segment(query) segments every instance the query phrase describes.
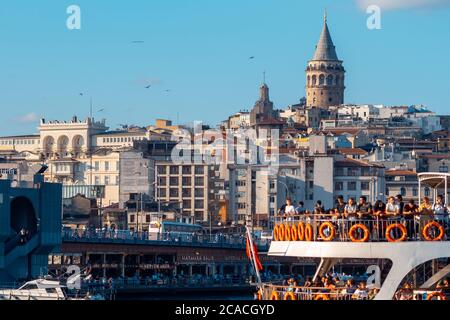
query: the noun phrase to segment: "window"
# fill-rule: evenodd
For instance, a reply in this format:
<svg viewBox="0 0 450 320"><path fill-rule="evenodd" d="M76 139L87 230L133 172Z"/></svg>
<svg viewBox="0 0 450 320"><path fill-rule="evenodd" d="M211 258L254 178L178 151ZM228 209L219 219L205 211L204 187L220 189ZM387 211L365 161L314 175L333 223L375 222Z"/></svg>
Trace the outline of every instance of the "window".
<svg viewBox="0 0 450 320"><path fill-rule="evenodd" d="M192 185L192 181L191 177L183 177L182 180L182 185L185 186L190 186Z"/></svg>
<svg viewBox="0 0 450 320"><path fill-rule="evenodd" d="M418 196L418 190L419 189L415 188L413 190L413 196L416 197Z"/></svg>
<svg viewBox="0 0 450 320"><path fill-rule="evenodd" d="M195 209L203 209L204 207L204 201L202 200L196 200L195 203Z"/></svg>
<svg viewBox="0 0 450 320"><path fill-rule="evenodd" d="M109 185L110 184L110 180L109 176L105 176L105 185Z"/></svg>
<svg viewBox="0 0 450 320"><path fill-rule="evenodd" d="M202 177L196 177L195 180L195 185L198 186L203 186L204 184L204 178Z"/></svg>
<svg viewBox="0 0 450 320"><path fill-rule="evenodd" d="M179 190L177 189L172 189L174 188L170 189L170 197L179 197Z"/></svg>
<svg viewBox="0 0 450 320"><path fill-rule="evenodd" d="M105 164L105 171L109 171L110 167L110 165L109 161L106 161Z"/></svg>
<svg viewBox="0 0 450 320"><path fill-rule="evenodd" d="M335 185L335 191L342 191L344 189L344 185L343 182L336 182Z"/></svg>
<svg viewBox="0 0 450 320"><path fill-rule="evenodd" d="M370 189L370 183L368 182L361 182L361 190L364 191L369 191Z"/></svg>
<svg viewBox="0 0 450 320"><path fill-rule="evenodd" d="M146 219L145 217L146 223L150 223L151 221L151 216L150 215L146 215Z"/></svg>
<svg viewBox="0 0 450 320"><path fill-rule="evenodd" d="M120 180L119 176L115 176L115 185L119 185L120 184Z"/></svg>
<svg viewBox="0 0 450 320"><path fill-rule="evenodd" d="M200 189L198 188L196 189L195 190L195 197L200 198L204 197L204 189Z"/></svg>
<svg viewBox="0 0 450 320"><path fill-rule="evenodd" d="M342 167L339 167L335 168L335 176L344 176L344 169Z"/></svg>
<svg viewBox="0 0 450 320"><path fill-rule="evenodd" d="M191 174L192 171L190 166L183 166L182 171L183 174Z"/></svg>
<svg viewBox="0 0 450 320"><path fill-rule="evenodd" d="M309 181L309 188L312 189L314 188L314 181Z"/></svg>
<svg viewBox="0 0 450 320"><path fill-rule="evenodd" d="M165 166L158 166L158 170L157 168L159 174L166 174L167 171Z"/></svg>
<svg viewBox="0 0 450 320"><path fill-rule="evenodd" d="M183 189L182 192L182 196L185 198L190 198L192 194L191 191L191 189Z"/></svg>
<svg viewBox="0 0 450 320"><path fill-rule="evenodd" d="M244 203L238 203L238 209L245 209L246 208L246 204Z"/></svg>
<svg viewBox="0 0 450 320"><path fill-rule="evenodd" d="M353 181L349 181L347 184L347 190L351 191L355 191L357 190L357 186L356 182Z"/></svg>
<svg viewBox="0 0 450 320"><path fill-rule="evenodd" d="M130 223L135 223L135 215L134 214L130 214Z"/></svg>
<svg viewBox="0 0 450 320"><path fill-rule="evenodd" d="M94 169L95 171L99 171L100 165L98 161L95 161L94 165Z"/></svg>
<svg viewBox="0 0 450 320"><path fill-rule="evenodd" d="M158 184L161 186L166 186L167 184L167 178L163 177L158 177Z"/></svg>
<svg viewBox="0 0 450 320"><path fill-rule="evenodd" d="M120 169L120 162L118 161L116 161L116 170L119 171Z"/></svg>
<svg viewBox="0 0 450 320"><path fill-rule="evenodd" d="M204 167L202 166L196 166L195 169L195 174L199 175L200 174L204 174Z"/></svg>
<svg viewBox="0 0 450 320"><path fill-rule="evenodd" d="M406 195L406 188L402 187L400 193L404 198Z"/></svg>
<svg viewBox="0 0 450 320"><path fill-rule="evenodd" d="M183 208L186 209L191 209L191 202L190 200L186 200L184 201L183 202Z"/></svg>
<svg viewBox="0 0 450 320"><path fill-rule="evenodd" d="M95 176L94 181L95 181L95 185L100 185L100 178L97 176Z"/></svg>
<svg viewBox="0 0 450 320"><path fill-rule="evenodd" d="M426 187L424 191L426 197L430 197L430 188Z"/></svg>
<svg viewBox="0 0 450 320"><path fill-rule="evenodd" d="M349 168L347 169L348 175L349 176L357 176L359 175L359 171L358 168Z"/></svg>
<svg viewBox="0 0 450 320"><path fill-rule="evenodd" d="M171 166L170 169L170 174L179 174L179 167L177 166Z"/></svg>
<svg viewBox="0 0 450 320"><path fill-rule="evenodd" d="M440 166L439 168L439 172L442 173L448 173L449 171L448 166Z"/></svg>
<svg viewBox="0 0 450 320"><path fill-rule="evenodd" d="M171 177L170 180L170 186L177 186L179 185L179 181L178 177Z"/></svg>

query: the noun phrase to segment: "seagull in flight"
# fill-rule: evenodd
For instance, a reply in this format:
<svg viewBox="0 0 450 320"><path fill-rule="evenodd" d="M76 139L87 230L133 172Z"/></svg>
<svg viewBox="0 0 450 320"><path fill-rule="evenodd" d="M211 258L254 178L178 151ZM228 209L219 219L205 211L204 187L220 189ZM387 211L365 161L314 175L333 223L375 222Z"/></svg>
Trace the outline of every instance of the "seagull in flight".
<svg viewBox="0 0 450 320"><path fill-rule="evenodd" d="M144 88L149 89L152 87L152 86L153 85L149 85Z"/></svg>
<svg viewBox="0 0 450 320"><path fill-rule="evenodd" d="M83 96L83 93L79 93L80 96Z"/></svg>
<svg viewBox="0 0 450 320"><path fill-rule="evenodd" d="M255 59L255 56L251 56L250 58L249 56L249 60L251 60Z"/></svg>
<svg viewBox="0 0 450 320"><path fill-rule="evenodd" d="M103 108L101 109L100 109L96 112L102 112L106 109Z"/></svg>
<svg viewBox="0 0 450 320"><path fill-rule="evenodd" d="M170 91L172 90L169 89L165 90L165 92L172 92Z"/></svg>
<svg viewBox="0 0 450 320"><path fill-rule="evenodd" d="M132 41L132 43L139 44L144 43L144 41L140 40L135 40L137 41Z"/></svg>

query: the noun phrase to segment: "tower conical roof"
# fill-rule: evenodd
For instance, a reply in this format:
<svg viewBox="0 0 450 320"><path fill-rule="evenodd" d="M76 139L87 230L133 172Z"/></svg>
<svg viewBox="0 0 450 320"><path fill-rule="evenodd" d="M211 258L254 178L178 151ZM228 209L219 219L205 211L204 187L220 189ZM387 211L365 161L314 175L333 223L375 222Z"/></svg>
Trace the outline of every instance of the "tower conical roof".
<svg viewBox="0 0 450 320"><path fill-rule="evenodd" d="M336 53L335 47L334 45L328 28L326 15L325 17L323 29L318 43L316 47L316 50L314 55L313 60L330 60L335 61L339 60Z"/></svg>

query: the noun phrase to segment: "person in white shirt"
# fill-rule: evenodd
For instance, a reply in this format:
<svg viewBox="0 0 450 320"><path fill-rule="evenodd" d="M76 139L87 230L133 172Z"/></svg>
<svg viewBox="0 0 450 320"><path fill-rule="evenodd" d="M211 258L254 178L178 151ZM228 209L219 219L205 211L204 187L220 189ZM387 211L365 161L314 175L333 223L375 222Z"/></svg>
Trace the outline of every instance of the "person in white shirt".
<svg viewBox="0 0 450 320"><path fill-rule="evenodd" d="M291 221L294 219L292 218L296 213L296 212L295 208L292 203L292 200L289 198L287 198L286 200L285 213L286 217L287 215L287 221Z"/></svg>
<svg viewBox="0 0 450 320"><path fill-rule="evenodd" d="M355 300L367 300L368 298L369 291L368 290L365 283L363 282L361 282L358 287L354 293L352 297Z"/></svg>
<svg viewBox="0 0 450 320"><path fill-rule="evenodd" d="M344 215L348 220L353 221L357 219L357 206L354 199L352 198L350 198L347 205L345 206L344 211Z"/></svg>
<svg viewBox="0 0 450 320"><path fill-rule="evenodd" d="M389 220L398 220L400 217L400 208L398 204L396 204L396 201L394 197L389 197L388 202L386 205L386 215Z"/></svg>
<svg viewBox="0 0 450 320"><path fill-rule="evenodd" d="M436 202L437 203L433 204L432 209L436 220L440 220L442 221L447 219L448 215L447 209L444 203L444 201L443 196L439 195L436 200Z"/></svg>

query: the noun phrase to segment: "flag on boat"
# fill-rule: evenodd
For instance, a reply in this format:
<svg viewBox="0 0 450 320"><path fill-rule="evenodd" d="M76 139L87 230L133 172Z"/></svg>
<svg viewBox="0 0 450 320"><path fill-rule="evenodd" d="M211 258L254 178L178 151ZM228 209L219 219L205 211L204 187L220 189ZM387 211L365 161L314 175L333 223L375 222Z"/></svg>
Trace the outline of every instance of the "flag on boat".
<svg viewBox="0 0 450 320"><path fill-rule="evenodd" d="M246 246L246 250L247 256L250 260L250 261L254 263L255 267L257 267L259 271L263 271L263 267L260 260L258 250L256 245L253 240L252 238L251 241L248 235L247 237ZM253 261L253 256L251 247L253 246L253 250L255 258L255 261Z"/></svg>

